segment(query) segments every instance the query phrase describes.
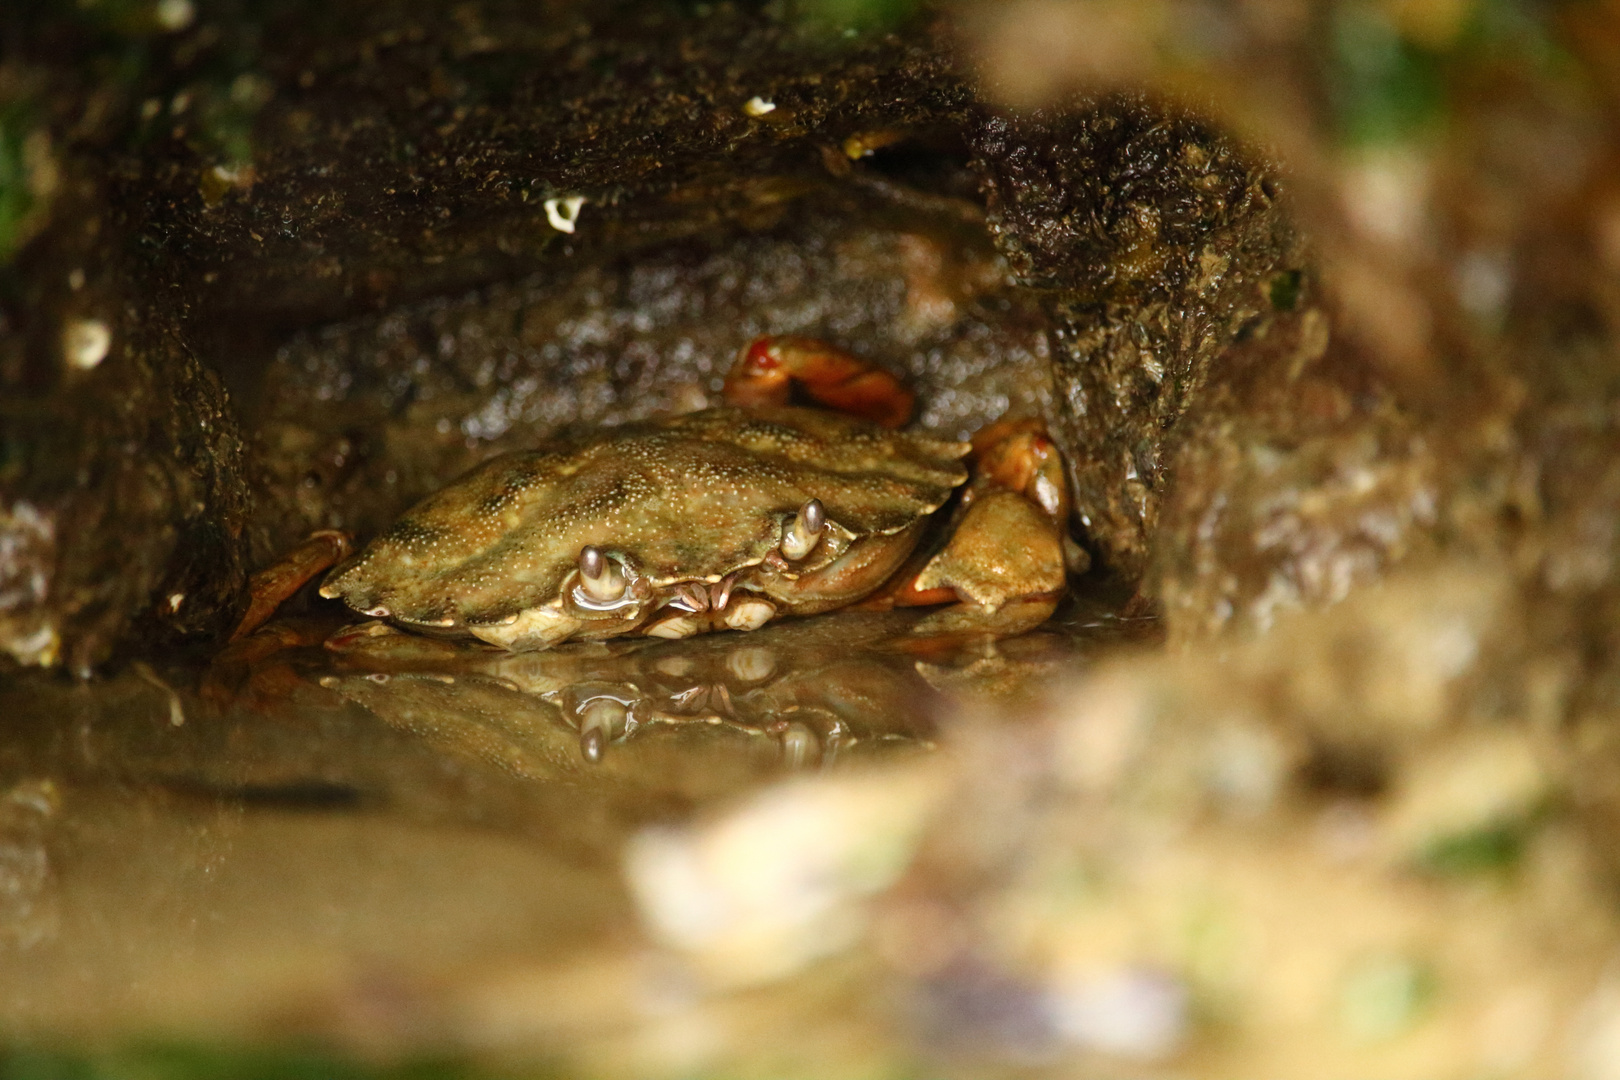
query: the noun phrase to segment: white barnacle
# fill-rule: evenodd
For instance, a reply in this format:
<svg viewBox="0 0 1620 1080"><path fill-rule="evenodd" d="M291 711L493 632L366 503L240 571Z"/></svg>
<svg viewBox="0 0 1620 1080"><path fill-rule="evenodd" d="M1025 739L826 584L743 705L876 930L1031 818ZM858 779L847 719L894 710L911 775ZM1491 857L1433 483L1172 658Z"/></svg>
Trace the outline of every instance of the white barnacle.
<svg viewBox="0 0 1620 1080"><path fill-rule="evenodd" d="M754 96L744 104L743 109L746 115L755 118L763 117L778 108L774 102L767 101L758 96Z"/></svg>
<svg viewBox="0 0 1620 1080"><path fill-rule="evenodd" d="M545 200L543 205L549 224L556 230L570 234L574 233L578 216L586 200L583 196L571 195L563 197L556 197Z"/></svg>

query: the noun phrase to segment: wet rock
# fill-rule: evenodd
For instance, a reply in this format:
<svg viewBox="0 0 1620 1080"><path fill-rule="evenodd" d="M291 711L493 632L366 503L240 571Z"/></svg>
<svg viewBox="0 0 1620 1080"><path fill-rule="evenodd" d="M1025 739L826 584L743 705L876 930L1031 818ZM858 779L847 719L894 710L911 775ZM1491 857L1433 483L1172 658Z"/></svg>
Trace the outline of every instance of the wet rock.
<svg viewBox="0 0 1620 1080"><path fill-rule="evenodd" d="M744 985L788 976L815 960L849 948L867 928L869 900L902 875L914 852L920 830L942 792L938 763L899 771L868 773L779 786L707 822L683 829L648 829L633 840L625 852L625 873L649 930L658 941L687 953L709 981L720 986Z"/></svg>
<svg viewBox="0 0 1620 1080"><path fill-rule="evenodd" d="M28 277L16 332L28 361L0 393L0 424L5 446L0 482L0 650L22 664L63 665L86 675L139 629L154 644L224 628L245 578L247 490L243 441L220 379L185 340L180 312L150 268L127 258L121 250L131 239L107 206L78 204L72 221L42 235L23 267ZM84 243L85 216L98 227Z"/></svg>
<svg viewBox="0 0 1620 1080"><path fill-rule="evenodd" d="M1045 412L1068 457L1079 525L1106 565L1163 607L1175 640L1264 631L1283 609L1335 602L1414 555L1511 548L1582 605L1599 637L1620 491L1607 471L1612 437L1603 354L1613 304L1600 266L1543 294L1490 301L1491 319L1542 310L1523 358L1487 366L1461 346L1450 370L1471 393L1433 409L1334 324L1350 287L1313 266L1268 163L1201 119L1137 95L1075 97L1015 115L986 108L925 21L833 41L773 8L625 4L532 11L405 2L313 15L306 4L141 30L145 64L129 86L79 85L51 44L73 18L29 24L36 66L64 80L47 128L58 177L47 223L13 265L18 285L0 342L7 448L1 464L0 629L10 658L89 670L121 641L161 642L225 624L245 574L315 526L372 529L479 457L567 429L704 404L734 350L758 330L825 334L915 378L927 427L955 435L1004 409ZM1599 358L1577 388L1556 358L1571 333Z"/></svg>
<svg viewBox="0 0 1620 1080"><path fill-rule="evenodd" d="M1326 1059L1345 1069L1376 1060L1385 1071L1422 1071L1427 1060L1581 1075L1612 1037L1607 964L1619 939L1607 909L1608 817L1557 798L1557 792L1602 784L1613 750L1577 761L1521 675L1560 656L1566 639L1522 629L1542 601L1516 584L1506 564L1409 565L1329 609L1280 615L1276 632L1225 651L1115 657L1054 697L1045 733L988 721L956 733L962 785L934 817L917 864L891 900L903 913L950 912L950 955L974 957L1012 986L1043 985L1067 1054L1086 1060L1165 1057L1167 1067L1311 1076ZM1375 747L1378 781L1357 780L1350 764ZM915 974L926 997L949 963Z"/></svg>
<svg viewBox="0 0 1620 1080"><path fill-rule="evenodd" d="M1185 418L1209 390L1226 382L1242 364L1231 356L1241 334L1257 335L1274 309L1269 294L1278 280L1297 283L1306 260L1263 165L1200 122L1137 99L1111 98L1017 116L991 116L974 129L972 140L989 199L991 228L1019 284L1034 291L1052 321L1051 348L1057 394L1054 428L1069 461L1077 511L1088 535L1110 565L1134 580L1146 574L1177 452L1187 437ZM1268 377L1283 379L1287 369L1282 357L1269 357Z"/></svg>
<svg viewBox="0 0 1620 1080"><path fill-rule="evenodd" d="M908 378L921 392L917 425L948 438L962 438L1004 412L1042 416L1051 405L1041 316L1004 281L1004 269L970 203L958 201L947 212L871 204L855 190L826 180L779 209L784 219L766 227L733 226L611 260L575 259L529 277L300 333L279 347L265 377L261 434L269 475L263 512L283 537L320 526L376 533L411 503L497 450L528 449L551 437L718 404L721 378L748 343L761 334L791 333L826 338Z"/></svg>

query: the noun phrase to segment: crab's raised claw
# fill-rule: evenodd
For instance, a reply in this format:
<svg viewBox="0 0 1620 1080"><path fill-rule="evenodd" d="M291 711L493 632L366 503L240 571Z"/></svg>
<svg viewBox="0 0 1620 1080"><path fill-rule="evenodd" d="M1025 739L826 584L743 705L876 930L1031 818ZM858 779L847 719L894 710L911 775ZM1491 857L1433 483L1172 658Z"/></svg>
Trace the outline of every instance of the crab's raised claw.
<svg viewBox="0 0 1620 1080"><path fill-rule="evenodd" d="M272 616L278 607L309 581L346 557L350 551L352 540L350 534L337 530L319 530L277 562L253 575L248 584L250 598L249 607L228 640L234 643L252 633Z"/></svg>
<svg viewBox="0 0 1620 1080"><path fill-rule="evenodd" d="M934 556L912 582L895 596L897 605L957 601L925 618L912 629L917 634L979 632L1009 637L1043 623L1055 609L1067 585L1061 530L1037 505L1019 493L995 487L980 493L966 508L945 548Z"/></svg>
<svg viewBox="0 0 1620 1080"><path fill-rule="evenodd" d="M995 424L975 439L975 473L946 546L931 557L917 574L893 592L891 601L898 606L950 604L917 623L912 632L922 635L976 633L1009 636L1034 628L1051 615L1065 591L1067 573L1076 560L1067 554L1069 501L1060 456L1038 420Z"/></svg>
<svg viewBox="0 0 1620 1080"><path fill-rule="evenodd" d="M911 418L915 397L891 374L829 344L808 337L770 336L756 339L744 352L726 377L723 393L728 403L746 407L788 404L795 383L813 400L834 409L870 420L893 430L904 426Z"/></svg>

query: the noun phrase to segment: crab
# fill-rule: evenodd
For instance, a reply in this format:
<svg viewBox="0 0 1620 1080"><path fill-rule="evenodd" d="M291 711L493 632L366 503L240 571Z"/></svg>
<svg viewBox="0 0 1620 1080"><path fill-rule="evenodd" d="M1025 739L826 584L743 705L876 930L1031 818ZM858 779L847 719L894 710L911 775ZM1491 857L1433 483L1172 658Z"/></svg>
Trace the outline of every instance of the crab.
<svg viewBox="0 0 1620 1080"><path fill-rule="evenodd" d="M811 615L857 604L873 607L949 604L920 623L919 631L1018 633L1047 619L1062 595L1075 550L1067 535L1068 504L1060 457L1036 420L993 425L969 444L898 430L910 419L913 397L892 375L826 343L804 338L768 337L750 344L725 381L726 406L604 430L583 442L497 456L416 505L368 546L330 571L319 594L406 630L478 640L515 653L626 635L681 638L718 629L754 630L779 617ZM345 555L343 543L324 533L306 545L256 582L251 612L273 611L280 596ZM945 539L924 544L931 519L949 517ZM824 408L791 404L796 388Z"/></svg>

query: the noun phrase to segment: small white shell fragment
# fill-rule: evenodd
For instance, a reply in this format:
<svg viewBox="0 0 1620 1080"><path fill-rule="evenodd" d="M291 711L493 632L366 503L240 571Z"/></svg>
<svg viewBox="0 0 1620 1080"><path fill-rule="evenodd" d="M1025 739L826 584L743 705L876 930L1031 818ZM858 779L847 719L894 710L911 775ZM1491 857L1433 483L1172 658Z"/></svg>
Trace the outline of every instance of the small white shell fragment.
<svg viewBox="0 0 1620 1080"><path fill-rule="evenodd" d="M744 104L743 110L748 116L756 118L765 116L777 108L774 102L767 101L758 96L754 96Z"/></svg>
<svg viewBox="0 0 1620 1080"><path fill-rule="evenodd" d="M103 320L91 318L70 320L63 329L62 340L63 355L67 364L74 369L88 371L98 366L107 357L111 343L111 330Z"/></svg>
<svg viewBox="0 0 1620 1080"><path fill-rule="evenodd" d="M167 598L168 610L172 613L177 613L185 600L185 594L181 592L177 592L170 594Z"/></svg>
<svg viewBox="0 0 1620 1080"><path fill-rule="evenodd" d="M579 214L586 200L583 196L573 195L546 199L543 205L549 224L556 230L570 234L574 233Z"/></svg>

